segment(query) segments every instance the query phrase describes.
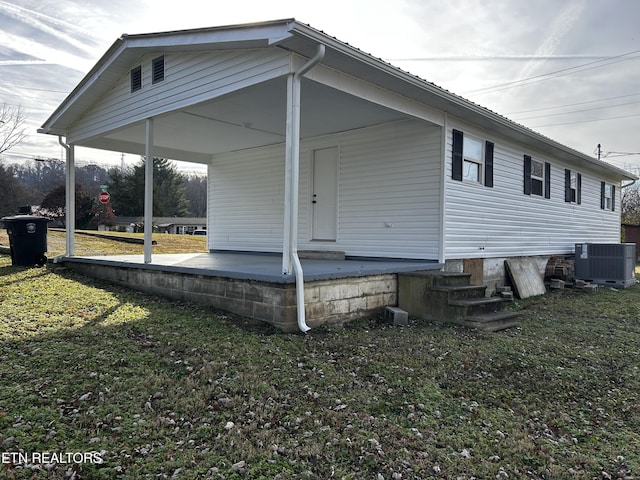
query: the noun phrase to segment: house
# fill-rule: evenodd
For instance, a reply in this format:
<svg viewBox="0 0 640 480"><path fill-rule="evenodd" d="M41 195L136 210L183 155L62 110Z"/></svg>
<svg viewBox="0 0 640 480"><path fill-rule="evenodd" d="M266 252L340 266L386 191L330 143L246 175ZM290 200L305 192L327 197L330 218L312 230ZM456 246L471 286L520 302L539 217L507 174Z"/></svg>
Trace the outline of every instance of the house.
<svg viewBox="0 0 640 480"><path fill-rule="evenodd" d="M192 234L196 231L201 231L206 230L207 222L206 218L190 217L185 217L181 218L177 217L157 217L153 219L160 233L179 234Z"/></svg>
<svg viewBox="0 0 640 480"><path fill-rule="evenodd" d="M620 241L620 191L635 175L581 153L293 19L161 33L121 36L42 126L39 132L57 136L67 152L67 191L72 190L75 145L200 163L208 165L208 248L214 254L227 252L277 255L281 260L281 274L295 283L298 326L305 331L309 310L305 291L307 280L300 259L300 252L319 252L349 259L430 262L447 271L474 271L475 279L494 288L504 282L504 260L511 257L534 257L543 272L549 256L572 253L576 242L611 243ZM145 225L152 223L152 169L147 169L145 196ZM151 229L145 231L144 263L152 266ZM65 259L74 256L73 236L69 236Z"/></svg>
<svg viewBox="0 0 640 480"><path fill-rule="evenodd" d="M207 221L206 218L192 217L153 217L153 225L157 232L161 233L178 234L193 234L194 231L199 231L206 230ZM138 228L144 224L144 217L115 217L115 229L130 232L134 232Z"/></svg>

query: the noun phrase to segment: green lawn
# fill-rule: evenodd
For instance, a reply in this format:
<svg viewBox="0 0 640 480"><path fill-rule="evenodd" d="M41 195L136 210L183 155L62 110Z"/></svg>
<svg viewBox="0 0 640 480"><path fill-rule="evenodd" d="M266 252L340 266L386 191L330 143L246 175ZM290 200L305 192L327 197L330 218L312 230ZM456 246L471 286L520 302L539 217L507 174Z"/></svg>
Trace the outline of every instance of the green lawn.
<svg viewBox="0 0 640 480"><path fill-rule="evenodd" d="M76 250L75 254L81 256L135 254L143 254L143 245L112 241L82 234L83 230L78 232L75 236ZM153 247L153 253L163 254L170 253L187 253L208 252L206 245L206 236L179 235L165 234L153 234L152 239L157 242ZM64 231L49 231L47 235L48 257L52 258L65 253L66 235ZM143 233L102 232L86 231L93 234L97 233L119 237L143 238ZM9 246L9 241L6 230L2 229L0 233L0 245Z"/></svg>
<svg viewBox="0 0 640 480"><path fill-rule="evenodd" d="M312 330L309 334L282 334L265 325L198 306L145 295L103 284L65 269L12 267L7 256L0 256L0 453L32 456L41 452L83 453L103 463L0 464L0 478L347 479L565 479L640 478L640 286L616 292L604 287L596 295L564 289L516 306L522 309L521 327L494 334L413 321L408 328L392 328L372 317L341 328Z"/></svg>

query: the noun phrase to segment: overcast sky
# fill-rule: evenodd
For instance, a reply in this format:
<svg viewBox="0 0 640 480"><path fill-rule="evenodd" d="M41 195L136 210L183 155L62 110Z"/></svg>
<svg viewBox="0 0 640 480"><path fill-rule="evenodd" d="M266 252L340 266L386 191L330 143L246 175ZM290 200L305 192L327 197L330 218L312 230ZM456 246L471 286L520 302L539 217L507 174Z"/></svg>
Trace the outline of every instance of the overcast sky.
<svg viewBox="0 0 640 480"><path fill-rule="evenodd" d="M0 104L22 105L28 118L28 139L4 158L8 161L38 157L61 158L62 152L56 138L35 132L117 38L124 33L133 34L293 18L520 123L586 154L594 154L598 142L602 145L603 159L636 172L640 165L640 65L640 0L399 0L244 0L240 2L212 0L28 0L0 1ZM120 162L120 154L77 148L78 163ZM636 153L622 156L608 152ZM137 157L127 156L127 161L137 161Z"/></svg>

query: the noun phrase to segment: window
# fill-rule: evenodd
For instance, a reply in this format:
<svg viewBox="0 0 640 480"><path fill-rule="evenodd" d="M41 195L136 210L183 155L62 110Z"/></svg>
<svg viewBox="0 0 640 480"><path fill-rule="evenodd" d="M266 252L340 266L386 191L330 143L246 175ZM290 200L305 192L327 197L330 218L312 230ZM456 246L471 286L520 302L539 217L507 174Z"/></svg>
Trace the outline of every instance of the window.
<svg viewBox="0 0 640 480"><path fill-rule="evenodd" d="M524 194L529 195L543 196L548 199L550 198L550 176L551 168L549 163L534 160L528 155L524 155Z"/></svg>
<svg viewBox="0 0 640 480"><path fill-rule="evenodd" d="M463 140L463 179L479 182L481 178L483 159L482 143L478 140L464 135Z"/></svg>
<svg viewBox="0 0 640 480"><path fill-rule="evenodd" d="M543 192L544 182L544 167L543 163L533 160L531 162L531 194L542 196Z"/></svg>
<svg viewBox="0 0 640 480"><path fill-rule="evenodd" d="M142 68L143 67L139 66L132 69L130 73L131 85L131 93L135 92L142 89Z"/></svg>
<svg viewBox="0 0 640 480"><path fill-rule="evenodd" d="M580 173L574 172L568 169L565 169L565 202L572 203L581 204L581 189L582 179Z"/></svg>
<svg viewBox="0 0 640 480"><path fill-rule="evenodd" d="M601 209L612 211L615 211L615 196L616 192L615 185L609 184L601 181Z"/></svg>
<svg viewBox="0 0 640 480"><path fill-rule="evenodd" d="M152 60L152 84L160 83L160 82L164 81L165 77L165 69L164 56L160 56Z"/></svg>
<svg viewBox="0 0 640 480"><path fill-rule="evenodd" d="M453 130L452 159L452 180L480 183L488 187L493 187L493 161L494 143L487 141L483 142L476 138L465 135L461 131Z"/></svg>

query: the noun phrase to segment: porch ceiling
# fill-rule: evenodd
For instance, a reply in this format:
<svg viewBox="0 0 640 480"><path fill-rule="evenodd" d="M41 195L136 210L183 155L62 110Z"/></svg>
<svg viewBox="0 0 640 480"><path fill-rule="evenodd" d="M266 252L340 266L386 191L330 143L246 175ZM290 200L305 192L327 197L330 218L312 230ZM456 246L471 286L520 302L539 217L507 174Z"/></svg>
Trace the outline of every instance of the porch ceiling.
<svg viewBox="0 0 640 480"><path fill-rule="evenodd" d="M243 89L205 103L174 111L154 119L154 155L179 160L206 163L216 154L261 146L284 143L286 130L286 78L279 78ZM406 115L304 78L301 87L301 138L311 138L404 119ZM145 151L145 122L139 122L78 144L88 147L143 155Z"/></svg>

